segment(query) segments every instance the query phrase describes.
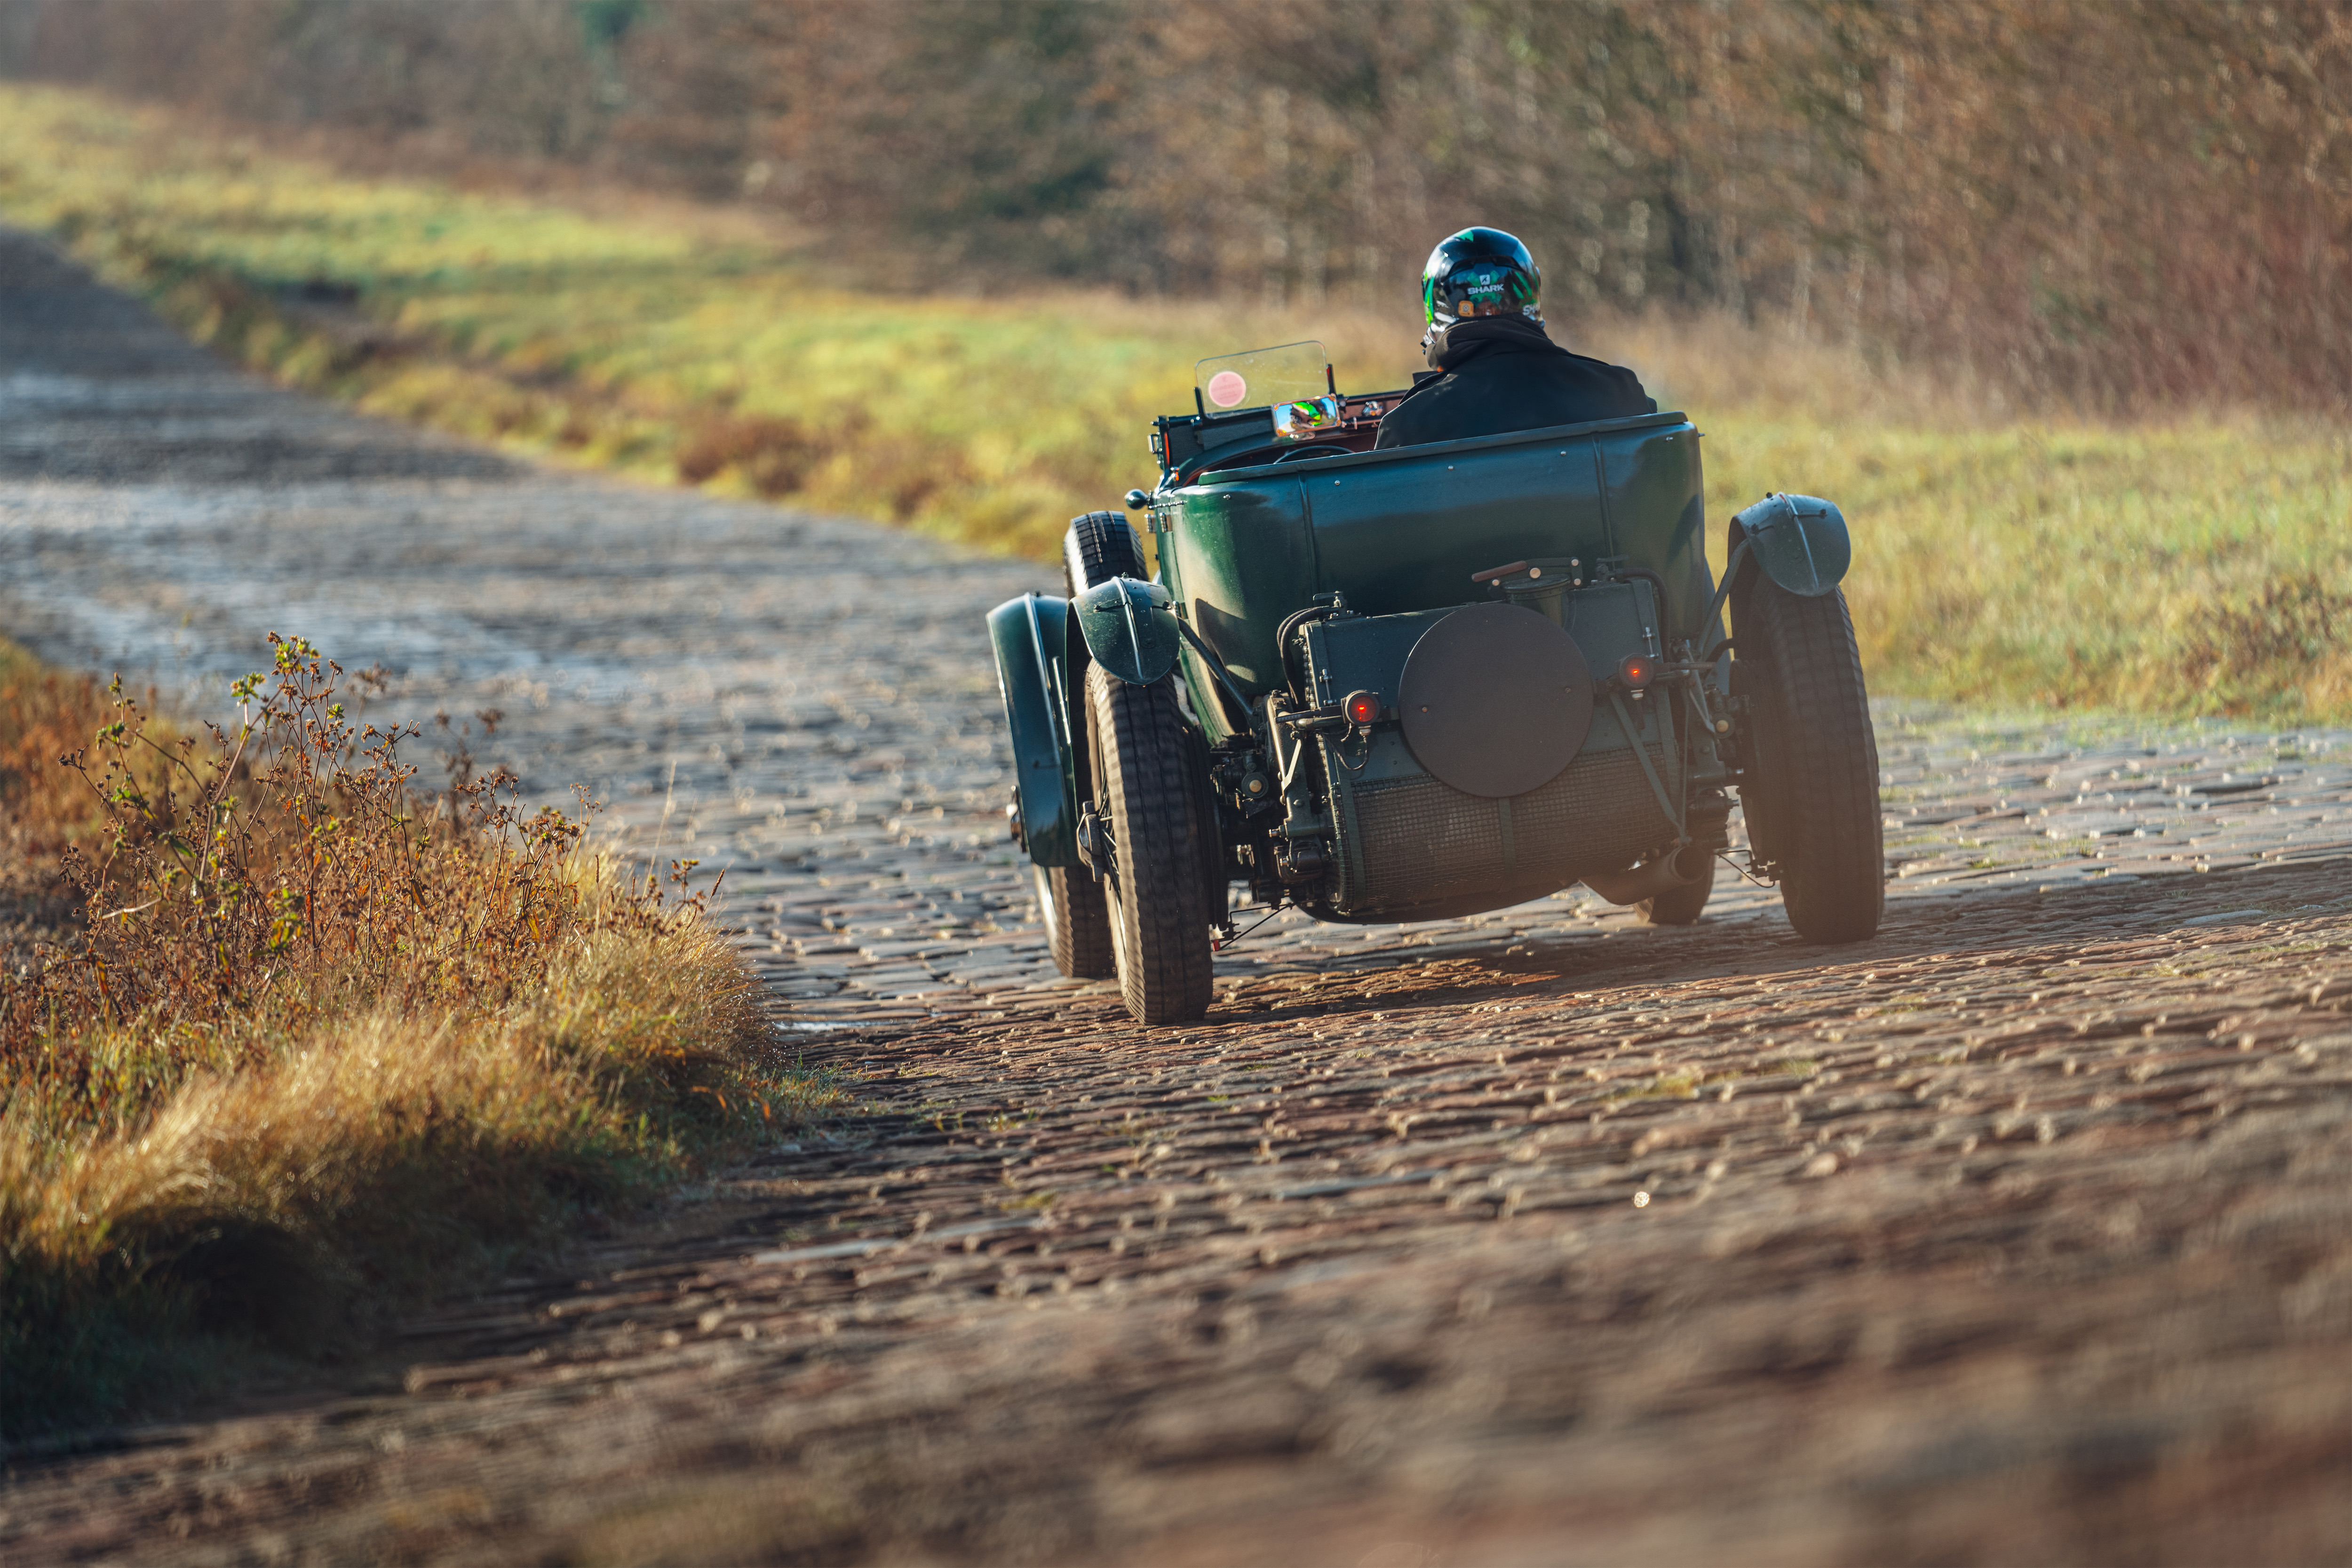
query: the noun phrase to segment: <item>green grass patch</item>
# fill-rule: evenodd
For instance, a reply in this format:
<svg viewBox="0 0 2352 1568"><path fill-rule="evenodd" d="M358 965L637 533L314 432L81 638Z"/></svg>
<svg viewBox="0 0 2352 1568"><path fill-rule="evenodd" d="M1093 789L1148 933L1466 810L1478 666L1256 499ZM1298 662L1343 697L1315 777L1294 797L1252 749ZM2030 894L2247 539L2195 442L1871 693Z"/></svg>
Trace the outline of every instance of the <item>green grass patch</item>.
<svg viewBox="0 0 2352 1568"><path fill-rule="evenodd" d="M914 297L892 292L855 248L765 231L741 213L608 198L580 209L424 183L361 179L268 153L258 143L79 93L0 89L0 217L58 233L106 277L142 291L194 337L299 385L537 456L882 519L993 549L1049 558L1068 519L1151 479L1147 420L1188 407L1193 359L1255 344L1319 336L1350 389L1399 385L1417 363L1410 296L1387 315L1320 306L1287 311L1060 291L1009 298ZM2003 706L2330 720L2352 714L2352 446L2344 428L2254 415L2194 414L2137 426L2003 420L1952 393L1934 367L1894 368L1734 321L1649 320L1559 324L1574 345L1633 363L1665 405L1686 408L1707 432L1708 503L1717 520L1769 488L1836 498L1857 531L1849 591L1874 690Z"/></svg>

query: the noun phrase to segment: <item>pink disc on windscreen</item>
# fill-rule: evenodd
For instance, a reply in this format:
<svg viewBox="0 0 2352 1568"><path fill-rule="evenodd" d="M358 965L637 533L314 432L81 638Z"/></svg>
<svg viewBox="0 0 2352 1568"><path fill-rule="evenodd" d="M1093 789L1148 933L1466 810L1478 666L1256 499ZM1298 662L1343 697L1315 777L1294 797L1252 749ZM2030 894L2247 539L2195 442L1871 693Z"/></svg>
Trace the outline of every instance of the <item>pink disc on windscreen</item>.
<svg viewBox="0 0 2352 1568"><path fill-rule="evenodd" d="M1205 388L1209 402L1221 408L1230 408L1241 404L1247 394L1247 385L1243 376L1234 371L1220 371L1209 380Z"/></svg>

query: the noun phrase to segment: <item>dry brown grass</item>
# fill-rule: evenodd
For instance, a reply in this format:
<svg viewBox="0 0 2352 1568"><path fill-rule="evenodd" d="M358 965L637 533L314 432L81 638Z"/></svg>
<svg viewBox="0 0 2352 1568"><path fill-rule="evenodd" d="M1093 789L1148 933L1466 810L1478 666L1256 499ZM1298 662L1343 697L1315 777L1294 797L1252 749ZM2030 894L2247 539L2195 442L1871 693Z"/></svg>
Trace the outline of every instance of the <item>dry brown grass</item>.
<svg viewBox="0 0 2352 1568"><path fill-rule="evenodd" d="M836 1092L785 1061L753 979L697 898L679 902L581 848L582 823L551 810L522 816L503 776L476 776L461 754L447 790L425 795L397 750L415 727L377 728L346 714L347 676L302 643L274 639L275 669L240 683L241 723L205 737L163 731L121 690L43 679L42 697L1 709L0 754L19 758L100 717L35 785L9 785L16 822L64 842L55 861L83 917L77 934L0 984L0 1357L8 1434L95 1418L189 1382L207 1335L310 1353L359 1342L382 1314L549 1236L565 1216L641 1194L771 1124L798 1125ZM60 772L84 794L53 789Z"/></svg>
<svg viewBox="0 0 2352 1568"><path fill-rule="evenodd" d="M810 471L825 454L821 444L796 420L769 416L742 416L721 411L709 415L682 431L676 458L677 476L688 484L702 485L732 468L755 492L772 499L802 489Z"/></svg>
<svg viewBox="0 0 2352 1568"><path fill-rule="evenodd" d="M78 907L62 872L61 855L74 837L98 830L104 813L80 781L57 764L60 756L85 744L106 719L110 705L100 683L89 677L48 668L15 643L0 637L0 971L22 972L42 936L58 936L76 920Z"/></svg>
<svg viewBox="0 0 2352 1568"><path fill-rule="evenodd" d="M54 865L72 829L95 826L100 816L79 781L57 765L59 755L83 745L103 721L109 706L100 684L91 678L48 669L16 645L0 639L0 823L5 824L12 859Z"/></svg>

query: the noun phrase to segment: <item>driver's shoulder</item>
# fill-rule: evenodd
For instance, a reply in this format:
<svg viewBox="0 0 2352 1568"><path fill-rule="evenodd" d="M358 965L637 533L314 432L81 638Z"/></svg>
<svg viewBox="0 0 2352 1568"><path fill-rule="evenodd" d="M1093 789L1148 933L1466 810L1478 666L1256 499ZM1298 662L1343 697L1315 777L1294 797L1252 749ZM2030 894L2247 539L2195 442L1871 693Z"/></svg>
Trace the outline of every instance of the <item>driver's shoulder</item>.
<svg viewBox="0 0 2352 1568"><path fill-rule="evenodd" d="M1444 417L1446 407L1475 386L1475 380L1463 374L1469 367L1423 375L1380 421L1383 438L1391 431L1405 432L1425 427L1431 420ZM1400 441L1387 444L1407 444L1437 437L1404 434Z"/></svg>
<svg viewBox="0 0 2352 1568"><path fill-rule="evenodd" d="M1595 356L1582 354L1562 348L1559 352L1579 367L1612 375L1631 375L1634 374L1630 368Z"/></svg>

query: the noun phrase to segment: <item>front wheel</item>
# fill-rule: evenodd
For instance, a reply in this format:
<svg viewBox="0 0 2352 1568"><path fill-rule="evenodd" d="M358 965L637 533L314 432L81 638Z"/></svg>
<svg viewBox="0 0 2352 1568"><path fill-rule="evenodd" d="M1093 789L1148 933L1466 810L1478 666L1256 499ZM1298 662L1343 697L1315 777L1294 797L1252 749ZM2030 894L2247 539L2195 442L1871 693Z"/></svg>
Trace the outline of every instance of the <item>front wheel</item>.
<svg viewBox="0 0 2352 1568"><path fill-rule="evenodd" d="M1116 971L1126 1005L1137 1021L1163 1026L1199 1018L1212 996L1211 889L1203 872L1215 830L1204 780L1195 774L1192 749L1171 680L1134 687L1094 665L1086 675L1097 808L1109 828L1108 868L1104 883Z"/></svg>
<svg viewBox="0 0 2352 1568"><path fill-rule="evenodd" d="M1083 868L1034 868L1036 889L1055 963L1062 974L1074 978L1104 979L1117 973L1105 885ZM1122 575L1142 580L1147 574L1139 543L1125 516L1107 510L1074 517L1064 543L1066 595L1074 600L1085 590ZM1083 737L1078 738L1076 773L1079 800L1090 799L1094 775L1092 759ZM1074 682L1083 679L1084 644L1077 642L1081 668L1071 673ZM1083 717L1073 714L1074 728L1083 726Z"/></svg>
<svg viewBox="0 0 2352 1568"><path fill-rule="evenodd" d="M1054 963L1064 976L1084 979L1109 978L1115 972L1109 920L1103 888L1085 868L1033 866L1035 888Z"/></svg>
<svg viewBox="0 0 2352 1568"><path fill-rule="evenodd" d="M1801 936L1822 943L1855 942L1875 934L1884 911L1884 844L1878 792L1878 762L1854 633L1842 590L1810 597L1790 594L1750 565L1731 601L1738 651L1733 667L1735 690L1749 698L1749 775L1741 791L1752 854L1778 871L1787 916Z"/></svg>

